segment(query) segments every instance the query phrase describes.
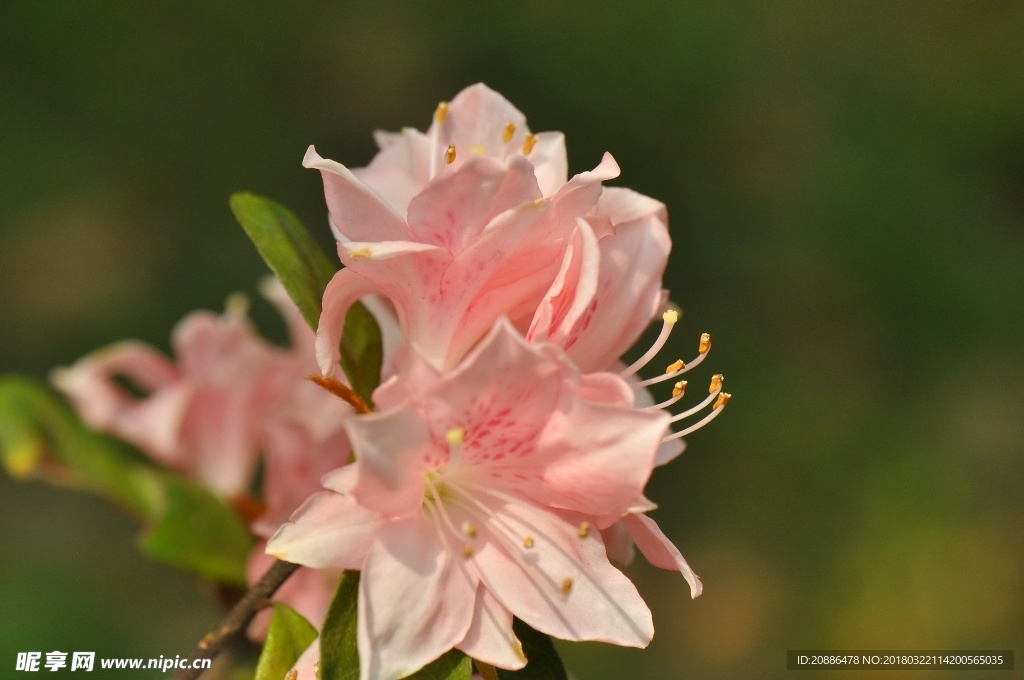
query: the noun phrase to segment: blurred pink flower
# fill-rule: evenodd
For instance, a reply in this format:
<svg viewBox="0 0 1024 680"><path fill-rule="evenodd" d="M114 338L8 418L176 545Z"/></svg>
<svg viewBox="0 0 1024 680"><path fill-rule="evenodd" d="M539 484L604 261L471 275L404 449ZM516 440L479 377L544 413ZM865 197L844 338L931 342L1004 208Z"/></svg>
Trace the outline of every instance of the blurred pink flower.
<svg viewBox="0 0 1024 680"><path fill-rule="evenodd" d="M505 320L451 373L441 373L429 362L413 354L405 372L377 389L374 399L381 411L346 419L346 427L357 454L357 462L328 474L322 482L330 491L313 496L269 542L268 553L311 567L362 570L359 601L359 647L363 680L400 677L415 671L453 646L482 661L504 668L519 668L526 662L511 627L513 615L555 637L645 647L653 634L650 613L629 580L610 563L601 533L620 522L631 532L637 521L644 526L633 535L643 552L664 563L661 553L675 551L650 519L633 517L651 506L641 497L670 419L659 409L634 409L634 393L626 381L611 373L581 374L556 347L530 345Z"/></svg>
<svg viewBox="0 0 1024 680"><path fill-rule="evenodd" d="M302 378L315 369L312 333L276 280L265 285L262 292L278 306L289 327L293 347L278 348L258 336L246 318L245 305L236 297L223 316L204 311L193 312L179 323L172 334L173 361L148 345L133 341L121 342L88 355L70 367L53 371L53 384L67 396L87 424L130 441L158 461L196 479L223 497L235 498L249 493L261 453L266 454L263 495L266 509L255 525L256 532L268 536L318 485L321 474L346 463L351 449L341 423L349 411L343 403Z"/></svg>

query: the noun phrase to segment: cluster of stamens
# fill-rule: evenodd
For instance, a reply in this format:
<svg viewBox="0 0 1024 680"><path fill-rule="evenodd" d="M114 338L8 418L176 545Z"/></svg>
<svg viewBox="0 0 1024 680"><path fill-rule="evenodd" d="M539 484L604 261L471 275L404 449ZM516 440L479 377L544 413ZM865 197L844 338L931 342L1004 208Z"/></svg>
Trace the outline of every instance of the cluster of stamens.
<svg viewBox="0 0 1024 680"><path fill-rule="evenodd" d="M666 442L683 437L705 426L721 412L731 397L731 394L722 391L724 376L716 373L711 379L708 397L695 406L673 416L669 422L676 423L696 415L710 405L712 410L697 422L667 436L661 441ZM675 379L700 364L711 349L711 339L709 333L703 333L700 338L697 357L687 364L681 360L677 360L667 366L663 374L656 377L636 382L633 387L641 388ZM665 345L674 326L678 321L678 312L669 309L663 315L663 325L658 337L648 351L635 362L621 372L621 377L630 377L653 360ZM684 397L687 381L681 380L674 384L671 397L663 402L645 408L645 410L661 410L671 407Z"/></svg>
<svg viewBox="0 0 1024 680"><path fill-rule="evenodd" d="M439 170L439 163L442 159L446 165L451 165L456 160L457 152L455 144L450 144L440 152L440 132L441 126L447 118L449 107L447 102L440 102L433 116L435 123L430 140L429 178L433 178ZM536 135L528 133L524 138L520 152L525 156L530 154L538 140ZM516 123L508 121L502 131L502 143L509 144L512 140L517 129ZM479 144L469 148L470 154L483 153L486 149L485 145Z"/></svg>
<svg viewBox="0 0 1024 680"><path fill-rule="evenodd" d="M527 555L538 547L537 537L545 538L547 545L558 545L558 538L546 536L543 529L523 519L516 520L528 529L524 531L500 516L496 516L479 497L485 497L512 505L523 502L511 495L456 474L461 464L461 448L465 434L462 428L454 427L445 434L449 455L446 463L438 469L424 476L425 491L422 505L425 515L431 518L442 542L450 552L468 560L476 555L480 528L486 526L488 538L496 542L524 572L531 575L534 582L564 597L570 596L575 581L570 575L558 580L537 569L534 563ZM592 535L592 525L587 521L581 521L576 528L576 536L581 542ZM455 509L467 518L457 525L450 514Z"/></svg>

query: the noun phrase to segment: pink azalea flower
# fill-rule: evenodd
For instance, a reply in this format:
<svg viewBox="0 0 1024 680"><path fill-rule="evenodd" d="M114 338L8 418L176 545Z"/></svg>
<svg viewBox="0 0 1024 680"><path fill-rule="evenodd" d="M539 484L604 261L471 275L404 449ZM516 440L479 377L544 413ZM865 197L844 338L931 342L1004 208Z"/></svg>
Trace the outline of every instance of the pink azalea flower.
<svg viewBox="0 0 1024 680"><path fill-rule="evenodd" d="M256 335L245 317L244 305L232 304L223 316L200 310L189 315L175 327L171 343L177 361L171 361L150 346L134 341L125 341L100 350L80 360L70 368L54 370L52 381L71 401L87 424L125 439L168 466L198 479L222 496L233 497L246 492L254 474L263 424L289 379L288 364L272 346ZM118 378L127 379L144 394L125 388Z"/></svg>
<svg viewBox="0 0 1024 680"><path fill-rule="evenodd" d="M348 418L345 425L358 457L355 463L328 474L322 482L330 491L313 496L269 542L267 551L283 559L312 567L362 570L359 599L359 646L363 680L403 677L454 647L479 660L504 668L519 668L526 662L511 627L513 615L549 635L572 640L599 640L627 646L646 646L653 633L650 613L629 580L610 563L602 532L628 531L643 553L661 567L672 556L674 569L685 569L678 551L642 513L651 507L642 495L670 419L659 407L635 408L633 390L625 380L611 373L581 374L557 347L530 345L504 320L455 370L445 374L414 353L404 373L380 387L374 396L380 412Z"/></svg>
<svg viewBox="0 0 1024 680"><path fill-rule="evenodd" d="M341 422L348 412L343 403L302 378L317 368L313 360L314 336L277 281L265 285L263 293L278 306L291 331L292 348L278 348L259 337L247 320L243 304L233 302L223 316L204 311L193 312L179 323L172 334L173 361L146 344L133 341L121 342L88 355L71 367L54 370L53 383L67 396L88 425L126 439L167 466L199 480L221 496L234 498L248 493L261 453L266 453L264 499L266 510L255 526L258 532L268 536L315 489L322 474L347 462L350 447ZM121 380L128 379L138 390L128 389Z"/></svg>
<svg viewBox="0 0 1024 680"><path fill-rule="evenodd" d="M382 150L368 167L354 171L321 157L310 147L303 164L320 170L341 260L346 266L327 287L316 350L321 370L330 375L336 368L338 343L347 308L357 299L378 295L390 301L408 346L439 368L449 370L487 333L498 317L507 316L533 339L561 345L587 370L603 369L638 337L664 301L660 280L670 248L663 204L624 189L602 191L602 183L617 176L620 169L608 153L594 170L566 180L564 140L559 133L530 134L522 114L501 96L482 85L474 85L440 108L428 133L407 130L399 135L377 135Z"/></svg>

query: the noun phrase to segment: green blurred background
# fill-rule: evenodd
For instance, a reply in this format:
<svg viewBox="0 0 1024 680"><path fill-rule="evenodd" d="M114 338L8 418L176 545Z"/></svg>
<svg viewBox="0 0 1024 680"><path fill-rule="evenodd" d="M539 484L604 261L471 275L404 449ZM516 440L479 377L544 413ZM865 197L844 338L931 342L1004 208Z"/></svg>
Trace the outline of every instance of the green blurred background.
<svg viewBox="0 0 1024 680"><path fill-rule="evenodd" d="M438 5L366 3L2 3L0 22L0 368L36 376L121 337L138 337L165 348L172 324L196 306L218 309L233 290L253 291L265 268L227 210L228 193L248 189L286 202L329 244L320 179L299 165L307 144L352 167L371 159L373 128L426 127L437 102L482 79L525 111L533 129L566 132L572 172L591 168L608 149L624 170L618 182L668 203L674 244L667 282L685 314L671 352L689 356L701 331L713 332L715 348L691 385L721 370L734 397L723 417L689 439L688 453L655 476L647 494L663 506L654 515L704 579L706 593L693 603L681 577L637 563L628 570L652 607L657 633L647 652L585 643L561 647L577 679L783 677L789 648L1014 648L1024 654L1022 475L1024 352L1024 4L1016 2L646 3L480 3L462 0ZM12 676L16 651L97 651L101 657L183 654L218 615L197 584L134 553L132 522L97 499L0 476L0 670ZM260 327L277 339L284 331L265 303L253 304ZM914 673L905 677L976 677L969 672ZM856 677L838 671L800 677Z"/></svg>

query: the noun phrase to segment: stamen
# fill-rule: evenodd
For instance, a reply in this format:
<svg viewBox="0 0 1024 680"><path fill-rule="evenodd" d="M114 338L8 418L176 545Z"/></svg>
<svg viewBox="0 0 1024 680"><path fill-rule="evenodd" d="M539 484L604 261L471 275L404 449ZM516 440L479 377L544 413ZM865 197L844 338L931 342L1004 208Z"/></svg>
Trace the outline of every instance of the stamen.
<svg viewBox="0 0 1024 680"><path fill-rule="evenodd" d="M464 437L464 430L459 427L453 427L446 432L445 437L449 447L449 460L446 466L446 471L449 475L459 468L461 461L461 447Z"/></svg>
<svg viewBox="0 0 1024 680"><path fill-rule="evenodd" d="M711 381L709 388L709 393L712 393L720 389L724 380L724 376L721 374L716 374L712 376Z"/></svg>
<svg viewBox="0 0 1024 680"><path fill-rule="evenodd" d="M709 333L702 333L700 340L699 347L699 354L706 354L710 350L711 346L711 337Z"/></svg>
<svg viewBox="0 0 1024 680"><path fill-rule="evenodd" d="M349 252L349 256L353 259L371 258L373 254L371 247L362 247Z"/></svg>
<svg viewBox="0 0 1024 680"><path fill-rule="evenodd" d="M579 524L577 534L580 539L584 539L589 535L591 527L590 523L586 521L583 521Z"/></svg>
<svg viewBox="0 0 1024 680"><path fill-rule="evenodd" d="M456 149L454 144L450 144L447 148L444 156L446 164L450 165L455 161L456 157Z"/></svg>
<svg viewBox="0 0 1024 680"><path fill-rule="evenodd" d="M674 310L667 310L663 315L663 326L658 337L650 349L636 361L619 374L623 377L627 377L634 374L648 363L658 354L666 342L670 334L673 327L678 320L678 313Z"/></svg>
<svg viewBox="0 0 1024 680"><path fill-rule="evenodd" d="M523 145L522 150L523 155L526 155L530 153L534 147L537 141L537 137L532 134L527 134Z"/></svg>
<svg viewBox="0 0 1024 680"><path fill-rule="evenodd" d="M438 171L437 163L441 155L438 148L440 141L441 131L441 127L447 116L448 110L448 106L447 102L440 102L435 112L434 117L435 123L432 127L429 143L429 173L428 178L433 179Z"/></svg>
<svg viewBox="0 0 1024 680"><path fill-rule="evenodd" d="M662 439L663 443L680 438L703 427L720 414L724 410L724 406L728 401L731 396L727 393L721 393L711 413L697 423Z"/></svg>
<svg viewBox="0 0 1024 680"><path fill-rule="evenodd" d="M633 386L634 388L645 387L672 379L694 368L701 363L707 354L710 347L710 335L706 334L702 334L700 348L706 350L699 353L697 357L688 364L678 360L668 366L664 374L656 377L637 382Z"/></svg>
<svg viewBox="0 0 1024 680"><path fill-rule="evenodd" d="M475 552L475 548L471 545L467 544L463 549L462 556L467 559L473 556Z"/></svg>
<svg viewBox="0 0 1024 680"><path fill-rule="evenodd" d="M683 398L687 381L679 381L674 386L672 392L672 397L660 403L642 408L641 410L648 411L653 411L665 409L673 405Z"/></svg>
<svg viewBox="0 0 1024 680"><path fill-rule="evenodd" d="M516 128L515 124L511 122L508 122L505 127L503 133L503 141L506 143L510 142L515 132Z"/></svg>
<svg viewBox="0 0 1024 680"><path fill-rule="evenodd" d="M477 528L471 521L465 520L462 525L461 530L464 535L470 538L475 538L477 535Z"/></svg>
<svg viewBox="0 0 1024 680"><path fill-rule="evenodd" d="M561 583L561 591L564 595L568 595L571 591L573 584L573 580L567 576Z"/></svg>
<svg viewBox="0 0 1024 680"><path fill-rule="evenodd" d="M523 547L528 550L534 548L534 540L532 536L526 536L523 541Z"/></svg>
<svg viewBox="0 0 1024 680"><path fill-rule="evenodd" d="M721 387L721 383L724 379L719 374L714 377L719 379L716 386L714 378L713 378L709 395L699 404L687 410L672 417L669 421L671 423L678 422L700 411L713 402L719 394Z"/></svg>

